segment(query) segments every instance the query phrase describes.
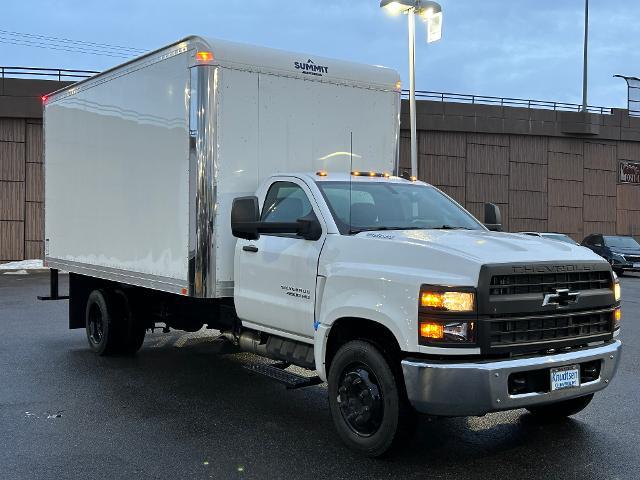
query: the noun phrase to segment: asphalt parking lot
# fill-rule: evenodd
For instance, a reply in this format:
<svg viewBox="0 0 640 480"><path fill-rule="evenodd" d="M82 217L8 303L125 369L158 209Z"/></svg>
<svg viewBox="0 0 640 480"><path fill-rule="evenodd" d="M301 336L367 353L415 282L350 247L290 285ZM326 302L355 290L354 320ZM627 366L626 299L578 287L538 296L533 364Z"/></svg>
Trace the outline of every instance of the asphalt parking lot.
<svg viewBox="0 0 640 480"><path fill-rule="evenodd" d="M624 351L618 375L609 388L597 395L589 408L572 419L559 424L539 425L524 411L491 414L484 417L420 421L417 435L407 448L384 460L364 459L344 448L334 433L324 386L291 391L266 379L251 376L242 366L260 360L250 355L214 355L207 335L157 332L148 335L142 350L134 358L98 358L87 349L84 330L67 330L67 302L38 302L35 296L48 290L47 274L0 275L0 479L81 479L94 478L125 479L258 478L295 479L302 478L557 479L640 479L640 383L637 376L640 363L640 276L622 278ZM66 277L61 277L62 290L66 290Z"/></svg>

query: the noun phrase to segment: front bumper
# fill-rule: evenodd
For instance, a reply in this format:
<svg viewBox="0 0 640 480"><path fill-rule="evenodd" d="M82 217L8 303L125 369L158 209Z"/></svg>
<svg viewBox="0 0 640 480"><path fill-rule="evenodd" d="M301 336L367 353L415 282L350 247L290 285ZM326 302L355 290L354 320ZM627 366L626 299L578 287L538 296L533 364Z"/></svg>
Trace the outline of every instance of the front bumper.
<svg viewBox="0 0 640 480"><path fill-rule="evenodd" d="M640 272L640 268L637 268L632 265L634 264L623 264L620 267L617 263L616 265L612 265L612 268L618 270L622 270L626 272Z"/></svg>
<svg viewBox="0 0 640 480"><path fill-rule="evenodd" d="M568 352L506 360L493 360L473 362L459 362L427 361L411 359L401 361L408 398L415 409L422 413L445 416L476 416L495 411L515 409L548 403L552 403L589 394L605 388L614 376L619 362L621 351L621 342L616 339L606 344ZM511 395L508 388L509 376L514 373L541 370L587 362L601 360L600 375L596 380L584 383L577 388L545 392L537 392Z"/></svg>
<svg viewBox="0 0 640 480"><path fill-rule="evenodd" d="M621 261L613 261L611 262L610 262L612 269L616 270L631 271L636 272L640 271L640 268L635 267L636 263L628 261L623 262Z"/></svg>

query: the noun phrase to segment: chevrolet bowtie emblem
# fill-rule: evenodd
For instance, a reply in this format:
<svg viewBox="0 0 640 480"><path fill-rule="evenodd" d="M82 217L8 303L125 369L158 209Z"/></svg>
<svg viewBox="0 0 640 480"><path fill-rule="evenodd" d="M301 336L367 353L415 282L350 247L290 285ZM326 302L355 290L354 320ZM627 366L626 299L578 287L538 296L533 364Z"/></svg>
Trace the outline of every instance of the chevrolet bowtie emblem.
<svg viewBox="0 0 640 480"><path fill-rule="evenodd" d="M579 292L570 292L569 289L555 289L554 293L545 294L542 306L554 305L558 308L565 307L572 303L576 303L580 294Z"/></svg>

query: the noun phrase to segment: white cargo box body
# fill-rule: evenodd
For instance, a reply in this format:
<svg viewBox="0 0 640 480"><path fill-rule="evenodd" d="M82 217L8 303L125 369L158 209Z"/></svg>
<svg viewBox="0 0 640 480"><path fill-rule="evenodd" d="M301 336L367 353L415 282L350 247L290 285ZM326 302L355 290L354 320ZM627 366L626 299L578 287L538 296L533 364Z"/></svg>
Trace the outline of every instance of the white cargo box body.
<svg viewBox="0 0 640 480"><path fill-rule="evenodd" d="M397 73L387 69L198 37L188 38L50 95L45 104L45 260L50 267L164 291L204 298L233 296L233 259L235 240L230 231L230 208L234 197L253 194L263 179L277 173L320 170L349 172L351 154L355 170L394 171L398 155L400 98ZM211 51L211 58L197 54Z"/></svg>

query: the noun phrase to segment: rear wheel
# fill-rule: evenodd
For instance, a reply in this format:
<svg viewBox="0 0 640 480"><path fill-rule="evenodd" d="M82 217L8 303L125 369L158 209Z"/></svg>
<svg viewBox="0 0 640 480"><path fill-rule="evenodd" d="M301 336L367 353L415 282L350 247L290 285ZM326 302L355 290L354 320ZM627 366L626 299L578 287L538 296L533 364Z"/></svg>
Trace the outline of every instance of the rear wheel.
<svg viewBox="0 0 640 480"><path fill-rule="evenodd" d="M87 301L85 316L86 330L88 342L92 351L101 356L111 355L117 352L118 348L119 333L113 313L113 306L110 301L110 297L105 290L99 289L91 292Z"/></svg>
<svg viewBox="0 0 640 480"><path fill-rule="evenodd" d="M534 416L543 420L560 420L578 413L586 408L590 403L593 397L593 393L585 396L541 406L529 407L526 409Z"/></svg>
<svg viewBox="0 0 640 480"><path fill-rule="evenodd" d="M328 379L328 387L330 408L333 420L340 437L350 448L371 457L381 456L406 438L411 431L413 412L406 399L403 383L381 351L374 345L365 341L355 340L347 343L338 350L331 363Z"/></svg>

